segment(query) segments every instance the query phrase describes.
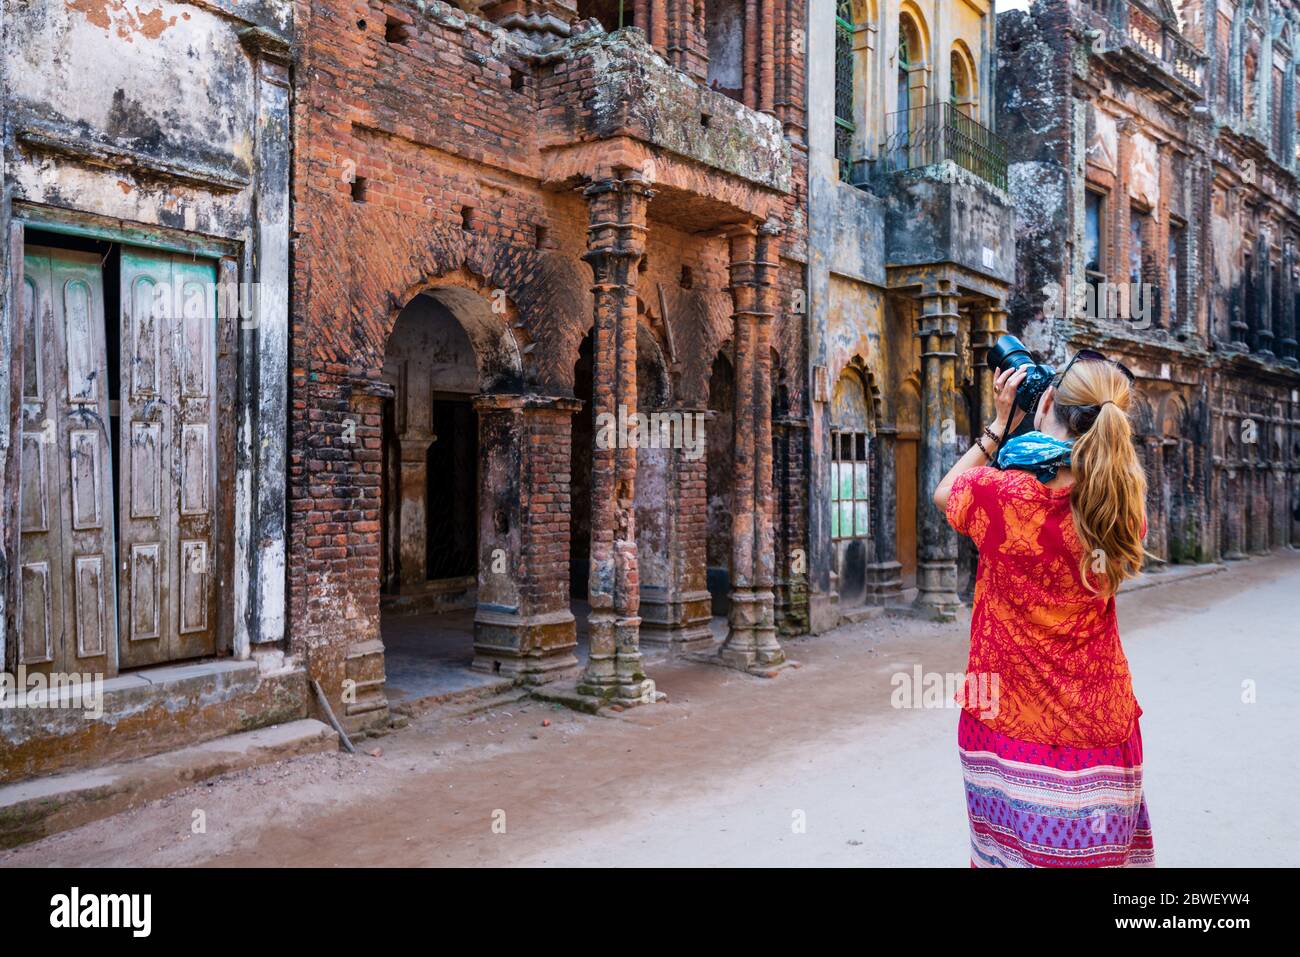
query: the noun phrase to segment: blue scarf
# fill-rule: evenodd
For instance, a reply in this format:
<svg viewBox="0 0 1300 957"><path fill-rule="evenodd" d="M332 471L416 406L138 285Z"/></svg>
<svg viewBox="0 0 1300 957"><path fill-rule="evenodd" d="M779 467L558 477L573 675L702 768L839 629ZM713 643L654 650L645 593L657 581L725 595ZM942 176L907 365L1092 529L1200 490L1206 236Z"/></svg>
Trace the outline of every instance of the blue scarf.
<svg viewBox="0 0 1300 957"><path fill-rule="evenodd" d="M996 464L999 469L1018 469L1033 472L1041 482L1047 483L1054 479L1059 468L1069 466L1073 442L1056 438L1037 431L1032 431L1007 439L997 455Z"/></svg>

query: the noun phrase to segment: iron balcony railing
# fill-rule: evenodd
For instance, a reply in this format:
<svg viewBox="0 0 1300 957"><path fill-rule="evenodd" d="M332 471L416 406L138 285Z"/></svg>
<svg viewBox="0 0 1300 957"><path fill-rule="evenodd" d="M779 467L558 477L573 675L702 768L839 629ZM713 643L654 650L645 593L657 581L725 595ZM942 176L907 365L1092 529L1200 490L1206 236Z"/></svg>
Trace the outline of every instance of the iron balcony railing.
<svg viewBox="0 0 1300 957"><path fill-rule="evenodd" d="M886 137L874 170L881 175L936 165L950 161L1003 190L1007 189L1008 152L1005 142L991 131L950 103L945 102L916 107L887 115L885 129Z"/></svg>
<svg viewBox="0 0 1300 957"><path fill-rule="evenodd" d="M1159 62L1172 74L1200 92L1204 89L1206 57L1182 36L1177 21L1164 15L1157 7L1142 0L1086 0L1092 10L1122 35L1127 44L1142 51L1151 58Z"/></svg>

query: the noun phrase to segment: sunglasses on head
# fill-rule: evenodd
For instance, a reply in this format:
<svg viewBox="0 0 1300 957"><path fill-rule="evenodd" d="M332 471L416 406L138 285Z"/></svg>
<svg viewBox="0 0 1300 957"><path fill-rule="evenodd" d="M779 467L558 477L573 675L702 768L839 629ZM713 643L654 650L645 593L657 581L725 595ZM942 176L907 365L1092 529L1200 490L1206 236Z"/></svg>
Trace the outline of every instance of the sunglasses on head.
<svg viewBox="0 0 1300 957"><path fill-rule="evenodd" d="M1055 380L1058 387L1075 363L1079 361L1098 361L1113 364L1132 384L1135 380L1135 376L1126 366L1116 360L1112 360L1097 351L1089 349L1080 349L1071 359L1065 368Z"/></svg>

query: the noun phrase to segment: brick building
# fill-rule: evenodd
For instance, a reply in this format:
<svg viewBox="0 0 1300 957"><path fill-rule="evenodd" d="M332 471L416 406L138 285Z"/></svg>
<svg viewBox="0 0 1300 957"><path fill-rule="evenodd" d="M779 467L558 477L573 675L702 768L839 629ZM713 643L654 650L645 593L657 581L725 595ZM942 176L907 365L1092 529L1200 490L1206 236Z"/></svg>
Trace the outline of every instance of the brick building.
<svg viewBox="0 0 1300 957"><path fill-rule="evenodd" d="M881 605L947 618L970 583L974 560L930 500L930 492L992 414L992 376L984 359L987 347L1005 327L1007 301L1015 275L1014 209L1006 191L1006 148L990 127L996 114L996 16L991 2L934 3L812 0L809 6L810 237L809 242L810 461L810 624L816 632Z"/></svg>
<svg viewBox="0 0 1300 957"><path fill-rule="evenodd" d="M1296 122L1291 5L1045 1L999 17L991 0L506 0L459 5L421 0L46 2L5 11L1 350L0 654L7 673L104 675L103 714L33 707L0 709L0 782L319 714L315 685L352 730L383 723L397 706L521 686L584 708L654 700L650 649L770 676L785 663L781 640L889 610L948 618L969 592L974 558L930 504L928 492L993 411L987 347L1007 327L1055 360L1086 344L1120 356L1142 379L1139 437L1151 475L1151 552L1162 561L1233 557L1296 539Z"/></svg>
<svg viewBox="0 0 1300 957"><path fill-rule="evenodd" d="M1154 564L1236 558L1300 541L1300 401L1296 346L1297 244L1297 30L1300 7L1278 0L1090 0L1037 0L1027 13L1009 12L1000 17L1000 123L1013 148L1010 180L1019 209L1019 273L1010 326L1056 360L1087 345L1122 360L1138 376L1141 396L1134 422L1150 481L1148 549Z"/></svg>
<svg viewBox="0 0 1300 957"><path fill-rule="evenodd" d="M430 636L485 676L541 684L577 676L572 692L585 701L653 701L640 647L652 641L684 651L711 649L713 613L728 617L720 661L764 672L783 662L775 624L791 603L777 579L778 538L799 535L801 523L772 520L801 508L801 483L782 480L774 502L773 467L796 476L802 467L802 432L782 429L774 446L772 421L801 415L805 361L803 319L783 307L803 285L806 217L802 59L790 28L801 21L802 4L519 2L479 4L474 14L444 3L313 3L299 7L289 548L290 642L352 722L385 715L393 674L440 656ZM601 417L653 413L706 424L707 454L600 440Z"/></svg>

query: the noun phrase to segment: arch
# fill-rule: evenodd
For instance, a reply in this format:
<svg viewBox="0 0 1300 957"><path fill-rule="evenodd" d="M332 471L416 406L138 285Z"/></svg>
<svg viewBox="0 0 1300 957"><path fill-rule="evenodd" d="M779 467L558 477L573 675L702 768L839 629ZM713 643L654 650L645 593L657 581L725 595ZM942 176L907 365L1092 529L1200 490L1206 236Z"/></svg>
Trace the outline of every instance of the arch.
<svg viewBox="0 0 1300 957"><path fill-rule="evenodd" d="M1156 419L1150 403L1146 397L1140 394L1135 394L1129 413L1135 439L1140 439L1154 433Z"/></svg>
<svg viewBox="0 0 1300 957"><path fill-rule="evenodd" d="M911 0L905 0L899 9L897 47L894 56L897 79L895 112L914 114L920 111L929 100L930 46L930 37L924 14Z"/></svg>
<svg viewBox="0 0 1300 957"><path fill-rule="evenodd" d="M407 291L403 305L394 311L388 324L389 343L402 315L422 296L435 301L454 317L473 349L481 392L516 391L522 386L523 372L522 354L512 328L512 320L518 313L502 289L488 289L480 278L462 266L461 269L423 281Z"/></svg>
<svg viewBox="0 0 1300 957"><path fill-rule="evenodd" d="M653 411L665 409L671 403L672 397L671 381L665 354L658 337L643 313L637 327L637 411Z"/></svg>
<svg viewBox="0 0 1300 957"><path fill-rule="evenodd" d="M979 119L979 87L977 63L969 48L963 40L957 40L950 51L949 76L949 101L955 111L974 120Z"/></svg>
<svg viewBox="0 0 1300 957"><path fill-rule="evenodd" d="M1180 439L1189 438L1189 414L1186 402L1182 396L1176 393L1170 393L1164 397L1161 407L1161 434L1166 437Z"/></svg>
<svg viewBox="0 0 1300 957"><path fill-rule="evenodd" d="M880 391L875 382L875 378L862 356L856 355L841 369L832 391L831 414L831 428L856 428L874 434L881 417L883 402ZM854 416L850 406L844 403L860 402L860 411Z"/></svg>

